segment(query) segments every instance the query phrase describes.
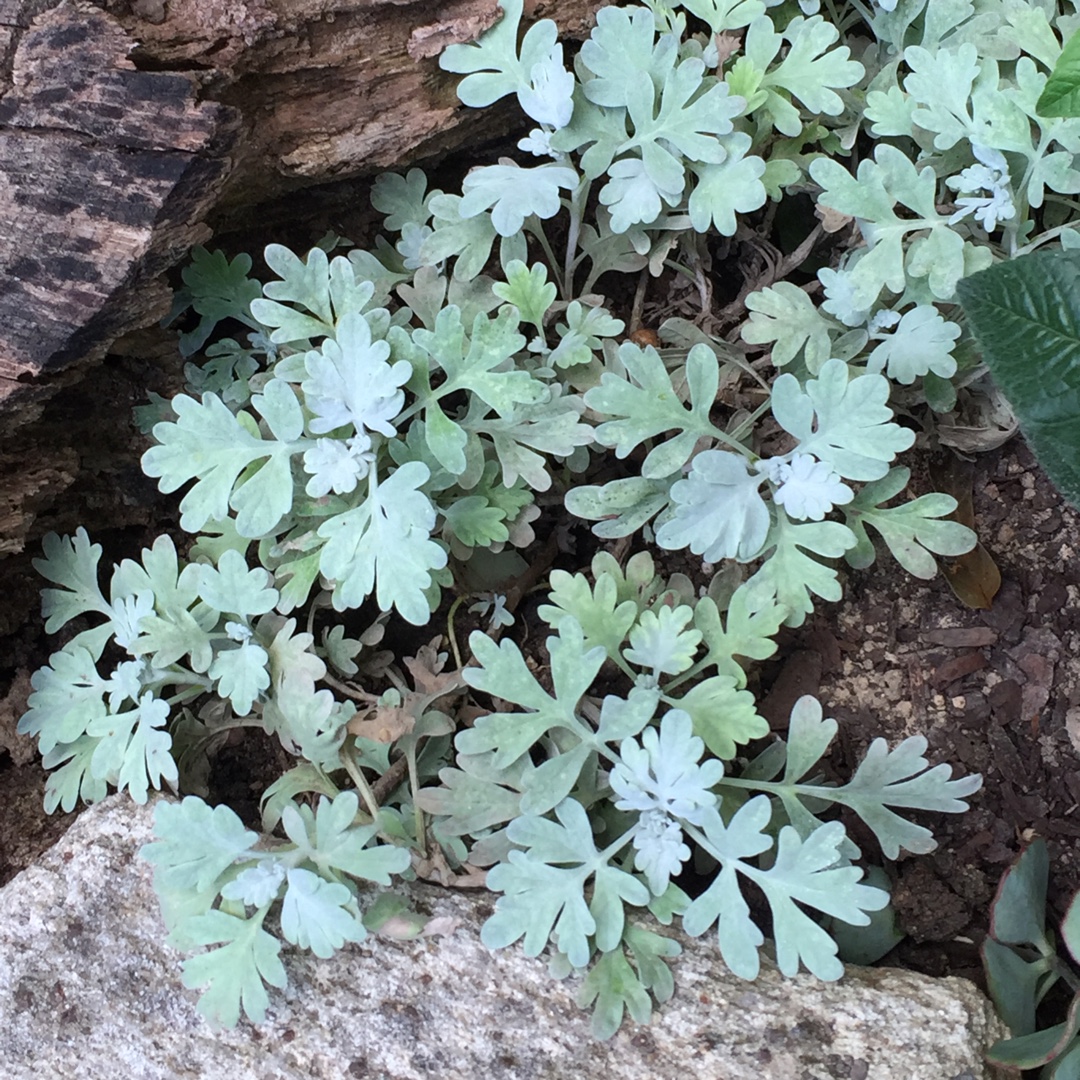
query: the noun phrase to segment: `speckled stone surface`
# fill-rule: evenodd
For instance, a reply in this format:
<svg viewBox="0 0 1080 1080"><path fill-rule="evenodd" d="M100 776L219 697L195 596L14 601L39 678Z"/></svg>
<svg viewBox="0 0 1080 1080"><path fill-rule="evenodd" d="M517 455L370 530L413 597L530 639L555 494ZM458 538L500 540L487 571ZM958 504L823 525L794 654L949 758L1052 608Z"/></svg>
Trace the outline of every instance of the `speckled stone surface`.
<svg viewBox="0 0 1080 1080"><path fill-rule="evenodd" d="M1004 1032L986 1000L970 982L885 969L854 969L838 984L824 984L807 975L789 981L770 968L752 985L727 974L710 939L690 940L667 928L685 947L675 964L676 994L647 1027L626 1023L611 1042L592 1040L587 1017L575 1004L576 985L550 980L544 961L526 959L517 947L491 953L480 944L478 930L493 898L416 886L410 893L419 911L461 920L453 934L403 943L371 938L324 961L284 950L289 989L274 992L266 1024L215 1032L195 1012L196 993L179 985L180 955L165 944L148 866L136 857L139 847L151 838L151 808L134 806L126 796L112 798L83 813L59 844L0 891L0 1076L7 1080L444 1080L662 1080L675 1077L744 1080L985 1080L982 1051Z"/></svg>

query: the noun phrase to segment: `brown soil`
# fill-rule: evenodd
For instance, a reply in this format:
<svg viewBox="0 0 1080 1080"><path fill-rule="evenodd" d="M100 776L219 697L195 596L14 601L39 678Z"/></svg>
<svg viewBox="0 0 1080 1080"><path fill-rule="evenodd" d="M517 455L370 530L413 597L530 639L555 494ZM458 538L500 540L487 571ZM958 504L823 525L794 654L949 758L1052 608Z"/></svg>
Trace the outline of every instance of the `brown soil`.
<svg viewBox="0 0 1080 1080"><path fill-rule="evenodd" d="M989 610L973 610L960 603L940 576L926 584L910 577L885 554L870 569L849 573L842 603L821 608L816 619L796 635L773 686L802 679L797 692L815 692L840 723L843 761L833 761L848 774L871 739L881 735L891 744L916 733L927 736L931 761L952 763L955 772L981 772L985 782L966 815L924 815L941 846L930 856L904 858L891 868L894 904L908 938L890 959L935 974L981 975L978 947L988 926L988 908L1002 872L1033 833L1046 837L1051 855L1050 905L1059 918L1080 881L1080 516L1062 500L1019 439L975 462L974 504L979 537L1001 570L1002 586Z"/></svg>

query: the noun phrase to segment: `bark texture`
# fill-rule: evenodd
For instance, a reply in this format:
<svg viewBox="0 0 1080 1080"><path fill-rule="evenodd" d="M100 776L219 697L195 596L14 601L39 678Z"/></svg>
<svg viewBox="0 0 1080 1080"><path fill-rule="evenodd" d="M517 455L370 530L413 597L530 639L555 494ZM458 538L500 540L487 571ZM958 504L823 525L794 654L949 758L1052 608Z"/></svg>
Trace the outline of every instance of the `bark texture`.
<svg viewBox="0 0 1080 1080"><path fill-rule="evenodd" d="M459 108L452 78L438 69L436 56L448 43L471 40L499 16L495 0L108 0L0 0L0 288L0 555L17 552L67 516L55 513L59 496L73 487L69 507L93 481L87 470L101 465L101 428L130 428L128 408L142 398L137 350L107 375L90 379L118 339L157 322L168 310L170 292L163 275L212 234L206 220L215 213L239 222L256 220L259 206L299 188L373 173L451 149L490 131L492 117ZM528 6L529 17L552 16L571 34L583 35L600 0L556 0ZM114 522L134 497L114 489Z"/></svg>

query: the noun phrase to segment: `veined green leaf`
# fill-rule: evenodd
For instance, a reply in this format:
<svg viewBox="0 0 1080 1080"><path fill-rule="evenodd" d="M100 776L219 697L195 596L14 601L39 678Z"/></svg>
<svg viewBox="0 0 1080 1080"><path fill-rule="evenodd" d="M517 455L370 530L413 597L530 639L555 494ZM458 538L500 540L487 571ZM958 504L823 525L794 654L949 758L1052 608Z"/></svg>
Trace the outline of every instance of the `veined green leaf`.
<svg viewBox="0 0 1080 1080"><path fill-rule="evenodd" d="M1023 432L1048 475L1066 498L1080 507L1080 283L1080 252L1035 252L1033 254L999 264L962 282L957 291L992 375L1016 413Z"/></svg>
<svg viewBox="0 0 1080 1080"><path fill-rule="evenodd" d="M1038 114L1045 117L1080 117L1080 31L1075 31L1066 43L1051 72L1045 87L1039 97L1036 107Z"/></svg>

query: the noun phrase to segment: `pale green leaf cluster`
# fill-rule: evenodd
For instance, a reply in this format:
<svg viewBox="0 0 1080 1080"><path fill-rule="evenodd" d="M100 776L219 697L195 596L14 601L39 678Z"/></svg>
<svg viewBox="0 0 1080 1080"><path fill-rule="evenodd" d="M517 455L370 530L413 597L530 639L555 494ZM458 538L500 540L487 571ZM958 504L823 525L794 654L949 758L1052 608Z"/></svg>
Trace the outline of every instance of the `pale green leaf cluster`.
<svg viewBox="0 0 1080 1080"><path fill-rule="evenodd" d="M522 527L533 515L530 491L550 488L549 462L567 458L592 440L580 397L552 381L554 372L524 352L523 318L542 332L552 298L537 271L512 260L502 289L488 278L470 290L455 287L432 266L416 269L414 285L400 294L418 308L373 306L393 281L357 277L378 260L368 252L330 258L318 247L303 258L272 244L266 261L282 278L265 285L263 298L250 305L274 351L265 353L269 370L257 376L258 392L243 394L217 381L199 400L182 394L172 400L172 415L154 426L155 445L144 455L143 468L167 493L186 486L181 523L188 531L218 530L260 542L260 554L281 593L280 611L287 613L304 602L319 581L330 591L337 610L358 606L372 595L384 611L395 610L414 624L426 623L446 583L448 553L467 559L472 550L530 535ZM589 362L602 339L620 326L601 310L579 306L569 311L563 342L552 354L558 366ZM385 181L377 197L394 221L428 203L422 175L415 172L399 187Z"/></svg>
<svg viewBox="0 0 1080 1080"><path fill-rule="evenodd" d="M589 283L612 264L612 238L627 235L637 256L647 256L655 241L645 229L716 229L725 235L735 234L737 215L758 209L767 198L765 153L776 131L788 137L800 136L811 119L806 141L828 133L822 121L838 119L845 105L837 93L860 81L865 71L820 16L794 18L779 33L761 3L689 3L682 6L709 25L712 35L750 25L742 53L726 76L718 70L715 37L687 33L686 18L662 6L599 9L592 33L567 71L552 20L534 22L518 45L521 0L506 0L501 20L473 45L451 45L439 59L443 69L465 74L457 92L465 105L483 106L514 92L523 110L540 125L518 146L534 156L554 158L555 163L524 170L508 161L472 173L461 202L435 207L434 233L421 243L421 260L458 253L466 232L488 252L495 234L506 236L558 213L558 184L573 190L567 203L572 218L579 217L592 183L603 181L597 196L608 212L597 231L574 224L584 250L567 267L586 257L593 262ZM788 186L798 181L802 171L796 166L773 170ZM465 229L460 225L492 208L490 233L479 224ZM408 224L412 230L427 228L428 206ZM480 268L479 258L462 269L460 257L456 272L472 276ZM395 204L392 228L406 228ZM415 214L422 206L416 197L409 206ZM448 244L436 239L445 230Z"/></svg>
<svg viewBox="0 0 1080 1080"><path fill-rule="evenodd" d="M1038 105L1047 85L1048 71L1062 55L1062 42L1046 19L1046 10L1035 5L1020 7L1011 17L1004 4L988 13L990 20L1011 21L1016 43L1007 55L982 50L983 40L956 41L939 47L935 41L906 47L903 52L903 68L868 94L866 115L876 136L904 136L912 140L925 158L935 162L942 153L951 150L950 172L957 173L979 155L979 147L999 151L1007 155L1008 166L999 183L1017 212L1005 229L1015 236L1025 235L1029 210L1042 208L1047 190L1064 195L1080 193L1080 171L1074 167L1074 156L1080 146L1080 121L1076 117L1041 114ZM964 156L957 160L956 148L962 148Z"/></svg>
<svg viewBox="0 0 1080 1080"><path fill-rule="evenodd" d="M669 692L722 657L739 670L729 649L766 654L773 643L756 635L774 630L783 611L751 612L744 587L732 595L725 629L713 598L681 597L682 583L655 578L648 558L638 555L623 571L601 556L594 563L595 583L565 574L553 581L555 605L541 613L559 632L547 640L553 690L542 688L514 644L496 645L477 631L470 644L481 667L465 672L470 686L501 698L510 708L481 717L455 740L458 768L442 770L442 788L422 793L421 804L439 816L440 827L456 836L477 835L490 852L491 828L500 825L502 857L488 875L488 885L503 894L483 932L485 943L498 948L522 938L528 955L538 955L550 942L573 969L624 947L628 911L669 898L694 842L720 864L714 882L697 901L680 903L687 932L700 935L719 919L720 949L732 971L753 979L763 936L753 922L741 884L752 881L769 898L781 968L792 975L801 963L823 979L842 973L832 938L801 909L806 906L860 926L887 901L884 893L858 883L863 871L848 864L856 851L839 822L822 824L814 815L831 802L851 807L870 826L888 857L932 843L923 827L904 820L896 808L957 812L980 778L950 779L947 765L926 771L925 740L909 739L892 753L878 740L848 785L834 789L805 778L825 752L837 729L811 697L797 704L786 756L768 753L742 777L725 775L724 759L734 757L735 745L764 731L716 725L735 706L734 679L713 675L680 696ZM632 665L642 651L685 658L706 638L711 648L699 663L675 679L635 678ZM588 693L607 659L628 675L626 696L593 697ZM695 716L693 690L720 684L726 691ZM607 823L600 848L587 809ZM777 835L768 828L777 813L789 822ZM685 632L697 608L703 630ZM757 858L775 843L775 859L763 865ZM626 977L625 958L605 962ZM746 803L740 794L747 789L764 792ZM731 814L719 812L730 796Z"/></svg>
<svg viewBox="0 0 1080 1080"><path fill-rule="evenodd" d="M818 364L816 378L801 383L793 373L781 374L772 387L770 406L777 423L797 441L791 452L762 459L714 423L712 411L724 367L715 351L703 342L692 346L678 372L680 386L658 351L627 343L618 348L621 372L604 372L599 385L585 392L585 403L598 414L617 417L597 426L597 441L624 457L649 442L640 478L624 477L601 486L582 484L568 492L565 505L576 515L601 522L593 529L599 537L627 536L652 518L657 545L672 550L687 548L707 562L767 560L752 580L753 587L783 606L788 625L799 625L813 608L812 595L836 601L841 595L836 570L827 563L855 547L861 538L846 525L822 519L835 506L851 503L854 491L840 480L873 481L883 477L897 454L913 445L914 433L896 423L888 403L890 387L887 377L873 371L861 371L834 357ZM937 502L914 503L902 512L926 534L929 550L952 555L958 545L975 543L971 531L954 525L947 541L922 524L925 518L952 511L949 497L936 496ZM913 330L903 326L885 344L897 349L897 364L904 363L903 345ZM883 533L906 567L913 564L887 529ZM931 310L930 333L937 333L940 322ZM791 351L807 345L804 334ZM663 442L650 442L660 433L668 436ZM831 339L825 325L825 349Z"/></svg>
<svg viewBox="0 0 1080 1080"><path fill-rule="evenodd" d="M406 849L375 842L376 826L362 822L355 792L343 792L332 799L322 796L315 809L290 800L283 806L282 823L288 842L262 843L227 806L211 807L192 795L177 803L159 802L155 809L155 838L140 854L155 867L154 877L173 944L186 948L217 945L183 962L183 985L202 991L197 1009L214 1024L232 1027L242 1012L253 1022L263 1021L269 1002L266 985L284 989L288 979L280 960L281 940L263 925L280 900L280 929L283 940L326 959L347 943L366 938L356 880L388 885L391 875L406 871L411 857Z"/></svg>
<svg viewBox="0 0 1080 1080"><path fill-rule="evenodd" d="M936 393L937 380L952 378L957 369L953 348L970 340L953 312L957 283L995 262L1055 242L1071 244L1079 183L1080 121L1072 110L1055 106L1073 91L1064 44L1076 29L1074 15L1054 3L994 2L976 5L920 2L873 5L864 13L876 43L863 57L869 79L857 100L851 133L862 127L877 143L856 165L823 156L807 163L809 175L820 188L819 207L853 218L861 239L837 267L819 270L828 318L781 281L748 300L752 319L744 328L744 340L753 344L773 343L773 362L786 365L803 352L807 370L815 375L826 354L852 361L868 346L867 367L907 386L926 379L923 397L937 408L951 408L953 395ZM835 320L847 327L867 327L868 337L847 336ZM752 23L744 56L734 66L748 64Z"/></svg>
<svg viewBox="0 0 1080 1080"><path fill-rule="evenodd" d="M887 143L879 143L872 158L861 161L855 176L837 161L819 158L810 165L810 175L821 187L820 204L857 219L867 246L849 272L854 291L853 305L867 310L873 306L884 289L896 294L903 293L909 281L923 283L936 300L952 300L959 279L989 265L993 255L985 246L977 246L952 227L951 216L940 213L937 206L938 180L931 166L917 167L902 151Z"/></svg>
<svg viewBox="0 0 1080 1080"><path fill-rule="evenodd" d="M790 742L776 743L739 776L732 762L739 744L764 735L768 727L754 712L738 657L767 658L785 610L748 583L734 588L718 575L708 595L696 597L687 579L657 577L650 556L639 552L623 568L607 553L594 557L591 583L584 575L552 572L550 600L539 612L555 632L547 641L552 689L542 686L516 646L475 632L469 645L480 667L464 672L470 686L502 701L504 710L481 716L455 739L457 766L440 771L440 787L422 789L419 804L436 815L438 831L472 839L476 864L494 863L487 884L502 895L482 932L485 943L498 948L522 939L529 956L554 947L557 974L593 965L583 984L582 1002L595 1004L594 1031L607 1038L628 1010L637 1019L649 1016L651 988L660 1002L671 992L632 919L634 909L648 908L664 921L681 913L688 933L701 934L717 923L721 952L730 968L748 979L756 976L763 935L753 921L742 885L751 881L769 900L781 970L793 975L801 965L823 978L837 978L842 971L834 941L805 907L860 926L887 901L884 893L859 882L863 872L849 863L857 851L839 822L823 823L816 817L827 804L847 805L866 822L889 857L933 843L924 829L896 812L916 808L957 813L981 782L975 776L952 781L947 765L927 770L924 739L911 738L893 751L875 741L849 785L826 787L810 776L837 731L813 698L803 698L792 713ZM691 856L691 841L719 864L713 883L692 903L673 882ZM592 689L606 664L623 673L625 690L617 695L609 674L602 698ZM601 841L593 822L604 821Z"/></svg>
<svg viewBox="0 0 1080 1080"><path fill-rule="evenodd" d="M181 492L181 527L197 536L184 561L166 536L99 584L100 550L85 533L45 539L43 611L49 633L79 624L38 673L20 731L36 737L48 769L47 808L97 800L113 785L144 803L153 789L206 793L212 755L235 728L259 727L301 760L264 794L261 839L230 810L193 797L158 804L149 858L174 945L190 952L182 978L215 1024L265 1016L269 986L284 987L281 941L326 957L366 935L357 881L388 884L393 874L486 875L499 899L482 937L493 948L521 940L529 956L552 949L554 973L583 975L579 997L602 1038L671 997L677 944L635 922L644 911L697 935L712 931L731 971L753 979L764 940L745 885L767 902L780 969L836 979L842 971L827 919L863 926L888 900L851 862L859 853L830 808L847 807L871 830L886 857L932 850L933 838L904 811L959 812L980 783L925 761L925 740L872 744L848 784L825 785L815 773L838 729L811 697L794 706L787 742L771 737L748 686L751 663L774 655L778 631L842 595L837 561L864 568L875 560L872 532L919 578L975 543L949 496L930 494L894 506L911 473L893 462L916 438L896 413L955 395L971 346L952 302L959 280L1005 253L1058 236L1062 201L1079 189L1077 120L1036 113L1062 29L1040 8L994 0L977 15L931 0L866 13L877 42L868 48L818 14L754 0L698 0L604 9L568 68L551 19L523 28L523 0L502 0L503 16L477 43L450 46L441 58L466 106L484 107L512 94L535 126L517 147L535 159L477 163L455 193L431 189L422 170L378 177L370 197L389 234L360 249L330 234L304 255L273 243L263 251L271 280L254 279L251 258L196 250L172 314L185 319L186 391L140 412L154 439L141 464L164 493ZM744 249L746 216L795 188L815 196L825 229L849 227L840 258L804 287L777 278L746 297L745 344L770 347L777 378L703 319L673 318L659 327L660 347L624 341L609 274L682 275L703 294L721 278L717 253ZM551 570L537 615L551 628L543 649L522 650L511 608L538 583L525 557L542 529L566 553L575 539L552 514L563 506L607 541L631 536L700 557L709 587L658 574L651 555L595 554L590 574ZM410 658L374 650L392 616L423 627L446 612L452 671L437 639ZM462 650L454 625L466 612L487 621ZM676 882L691 865L709 879L693 901ZM857 142L865 104L870 136L889 137L866 156ZM1032 239L1031 209L1045 206L1046 235Z"/></svg>
<svg viewBox="0 0 1080 1080"><path fill-rule="evenodd" d="M104 621L76 635L32 677L33 691L18 730L37 738L50 773L46 793L46 807L72 810L78 800L97 802L110 784L145 803L150 788L176 788L185 747L176 747L169 729L183 729L188 705L213 694L223 703L205 735L239 725L259 725L304 756L326 765L335 763L353 707L332 701L329 691L316 692L315 683L326 674L326 664L314 651L312 634L296 632L296 622L273 612L280 596L266 568L249 568L241 551L225 547L216 562L191 562L181 568L172 539L161 535L138 563L128 560L113 568L108 601L98 584L100 551L81 528L74 537L48 536L38 570L58 587L46 589L43 606L50 628L57 630L79 615L103 615Z"/></svg>

